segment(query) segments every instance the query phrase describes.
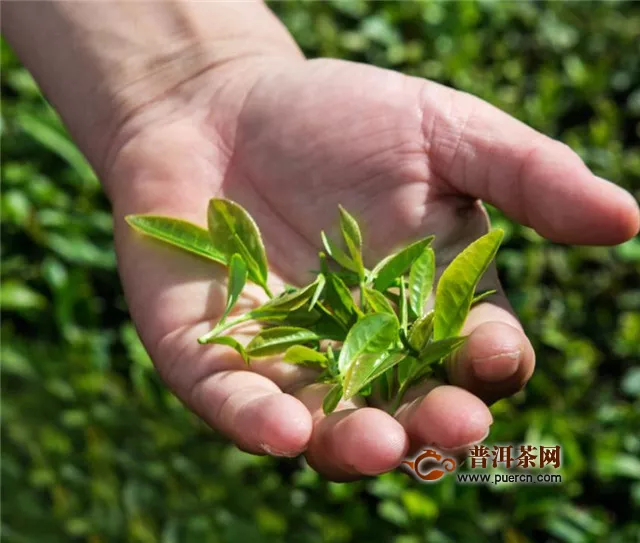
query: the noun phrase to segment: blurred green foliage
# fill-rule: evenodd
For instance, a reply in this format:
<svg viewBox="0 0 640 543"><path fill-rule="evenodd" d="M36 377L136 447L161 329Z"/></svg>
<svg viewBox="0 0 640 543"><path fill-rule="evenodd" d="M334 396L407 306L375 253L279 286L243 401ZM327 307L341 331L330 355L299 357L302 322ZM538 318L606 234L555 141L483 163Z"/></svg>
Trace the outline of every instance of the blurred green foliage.
<svg viewBox="0 0 640 543"><path fill-rule="evenodd" d="M282 461L240 453L207 430L162 387L129 319L116 273L108 205L93 174L28 74L2 43L2 123L2 538L11 542L88 541L174 542L261 541L373 541L402 543L468 541L640 542L640 241L636 239L614 249L565 247L552 244L492 211L493 219L509 233L498 262L510 296L539 355L537 372L525 391L492 407L495 420L488 443L558 443L563 447L562 486L457 486L451 476L434 485L420 484L399 472L347 485L324 482L299 460ZM640 4L629 2L457 2L453 3L335 1L305 3L283 2L272 5L308 55L332 56L367 62L435 80L474 93L546 133L571 145L595 172L624 186L640 198Z"/></svg>

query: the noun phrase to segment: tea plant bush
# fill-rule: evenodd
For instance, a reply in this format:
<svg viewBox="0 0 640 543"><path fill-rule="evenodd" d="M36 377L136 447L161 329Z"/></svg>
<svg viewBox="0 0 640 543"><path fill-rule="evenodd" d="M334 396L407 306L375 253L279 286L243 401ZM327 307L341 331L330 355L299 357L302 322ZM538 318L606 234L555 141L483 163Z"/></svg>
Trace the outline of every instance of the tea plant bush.
<svg viewBox="0 0 640 543"><path fill-rule="evenodd" d="M2 538L12 542L122 541L141 542L367 541L394 542L505 541L626 542L640 539L640 241L636 239L614 249L557 246L492 212L494 225L506 231L497 262L512 301L537 350L537 372L525 391L496 405L489 443L558 443L563 447L562 486L458 486L450 475L433 485L420 484L398 472L350 484L328 483L298 461L282 461L240 453L197 422L161 385L130 323L115 269L108 204L97 182L24 69L2 43L2 510ZM616 181L640 197L640 5L632 2L512 3L332 2L273 4L307 54L350 58L428 77L481 96L533 126L571 145L599 175Z"/></svg>

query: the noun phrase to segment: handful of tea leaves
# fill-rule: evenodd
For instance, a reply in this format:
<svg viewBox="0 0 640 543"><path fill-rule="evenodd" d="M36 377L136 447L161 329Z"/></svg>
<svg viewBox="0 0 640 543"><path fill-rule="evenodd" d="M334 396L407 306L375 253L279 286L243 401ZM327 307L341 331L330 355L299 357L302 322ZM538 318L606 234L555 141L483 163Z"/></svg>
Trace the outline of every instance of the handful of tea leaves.
<svg viewBox="0 0 640 543"><path fill-rule="evenodd" d="M476 294L477 285L496 253L504 233L498 228L479 238L457 255L441 275L436 288L433 309L425 310L433 289L436 268L431 236L417 241L386 257L370 270L363 265L363 240L358 223L343 207L339 208L343 244L338 244L320 232L325 251L319 253L320 269L314 282L298 288L289 288L275 297L267 287L268 263L260 232L252 217L239 204L223 199L211 199L208 208L208 231L186 221L161 216L131 215L125 218L133 228L150 236L228 267L227 303L219 323L198 341L203 344L223 344L235 349L245 361L279 355L287 362L317 368L319 382L333 384L322 403L325 413L331 413L342 398L370 395L374 390L391 403L391 412L397 408L407 388L431 376L438 365L465 341L460 332L471 306L494 291ZM270 298L267 302L236 319L227 319L248 281L258 284ZM262 322L263 328L246 346L222 332L249 320Z"/></svg>

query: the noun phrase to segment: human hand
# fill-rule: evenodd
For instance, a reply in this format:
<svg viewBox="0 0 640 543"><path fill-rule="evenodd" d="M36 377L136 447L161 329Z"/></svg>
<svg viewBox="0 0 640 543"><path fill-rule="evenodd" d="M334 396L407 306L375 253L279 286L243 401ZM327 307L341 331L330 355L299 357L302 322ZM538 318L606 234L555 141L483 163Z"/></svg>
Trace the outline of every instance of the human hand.
<svg viewBox="0 0 640 543"><path fill-rule="evenodd" d="M466 244L486 231L487 222L478 197L553 240L568 243L616 244L636 234L639 220L637 203L622 190L593 176L574 153L477 99L430 82L371 67L332 60L305 61L282 26L262 3L10 2L3 11L3 32L60 113L78 144L97 171L113 203L119 267L132 317L162 377L186 405L248 452L293 456L304 451L311 465L330 478L343 480L394 469L410 448L429 442L450 450L484 438L492 420L486 404L522 388L533 371L534 353L498 284L495 269L490 269L479 288L495 288L499 293L473 309L463 330L470 338L447 366L449 385L431 382L408 396L394 417L354 399L326 418L320 410L325 387L313 383L309 371L274 360L256 363L249 372L232 350L195 342L220 316L224 302L224 269L140 237L126 227L123 216L130 213L158 213L202 223L211 196L235 199L258 220L271 263L272 290L277 292L282 283L303 283L317 263L318 233L336 225L337 203L343 204L362 224L369 264L410 239L433 233L440 269ZM237 307L247 309L262 299L256 288Z"/></svg>
<svg viewBox="0 0 640 543"><path fill-rule="evenodd" d="M239 62L223 79L203 73L189 83L189 107L170 114L162 101L145 109L145 118L117 144L108 173L114 205L119 266L133 319L162 377L186 405L248 452L292 456L304 451L310 464L328 477L343 480L396 468L409 449L429 442L446 449L457 449L486 437L492 418L486 404L521 389L533 372L534 353L499 284L494 268L487 273L480 288L495 288L499 293L473 309L462 332L471 336L447 366L449 385L432 381L409 395L394 417L357 399L342 403L332 415L323 416L321 405L327 386L313 383L313 371L274 360L255 362L249 371L234 351L222 346L197 344L196 338L210 329L224 308L226 274L220 267L177 253L128 230L122 218L127 213L150 213L180 217L202 224L209 198L214 196L235 199L253 215L262 231L270 263L271 290L278 292L284 283L303 284L317 265L319 231L336 226L338 204L344 205L362 224L369 264L397 246L424 235L434 234L440 270L465 246L488 230L487 218L478 197L497 206L514 219L559 242L613 244L633 236L638 230L638 207L628 193L592 175L573 152L475 98L426 81L367 66L338 61L271 58ZM265 300L257 288L238 305L243 311Z"/></svg>

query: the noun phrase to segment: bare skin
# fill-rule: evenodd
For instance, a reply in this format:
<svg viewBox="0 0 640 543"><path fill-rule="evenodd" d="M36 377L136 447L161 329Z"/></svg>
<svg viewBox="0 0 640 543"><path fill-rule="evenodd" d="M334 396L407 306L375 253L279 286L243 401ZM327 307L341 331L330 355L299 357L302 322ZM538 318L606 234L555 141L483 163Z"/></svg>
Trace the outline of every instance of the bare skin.
<svg viewBox="0 0 640 543"><path fill-rule="evenodd" d="M133 100L117 122L104 124L107 137L86 142L83 147L99 172L113 204L119 269L133 320L163 379L186 405L242 449L253 453L293 456L304 453L313 467L331 479L344 480L385 472L398 466L409 450L427 442L453 450L485 438L493 420L487 404L522 389L534 370L534 353L499 284L494 268L485 276L483 288L497 288L498 294L473 309L463 331L470 339L447 366L449 384L431 383L410 393L394 416L356 400L342 403L336 412L325 418L320 405L327 386L310 383L314 375L276 360L253 364L251 372L227 347L197 345L196 338L209 330L223 312L226 270L138 236L122 220L128 213L152 213L180 217L203 224L209 197L231 198L247 208L261 227L271 266L271 289L276 293L284 283L304 284L317 264L320 230L334 228L340 202L363 224L368 265L398 246L423 235L434 234L441 268L464 246L487 231L488 223L479 199L484 199L551 240L567 243L616 244L637 234L640 216L635 199L617 186L594 176L569 148L538 133L475 97L427 81L368 66L326 59L305 60L281 28L276 26L265 50L226 55L179 75L168 89L149 76L152 100ZM82 145L89 132L52 82L62 112ZM257 287L241 300L241 312L265 299ZM210 13L225 7L217 3Z"/></svg>

